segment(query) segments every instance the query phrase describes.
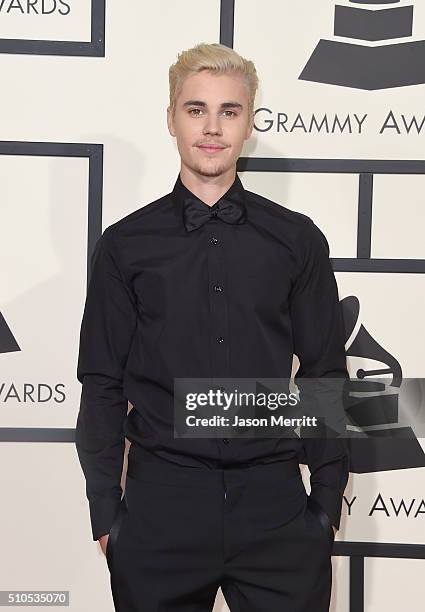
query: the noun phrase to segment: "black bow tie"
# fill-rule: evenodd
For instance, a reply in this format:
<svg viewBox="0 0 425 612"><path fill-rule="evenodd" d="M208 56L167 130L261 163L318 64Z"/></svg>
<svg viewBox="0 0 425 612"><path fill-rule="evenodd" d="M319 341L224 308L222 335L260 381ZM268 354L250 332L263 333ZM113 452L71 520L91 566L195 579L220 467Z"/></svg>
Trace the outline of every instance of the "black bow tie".
<svg viewBox="0 0 425 612"><path fill-rule="evenodd" d="M187 231L195 230L212 218L218 218L223 221L230 224L239 224L243 223L246 217L246 213L241 194L237 192L222 198L211 207L206 204L197 198L189 197L185 198L183 208L183 221Z"/></svg>

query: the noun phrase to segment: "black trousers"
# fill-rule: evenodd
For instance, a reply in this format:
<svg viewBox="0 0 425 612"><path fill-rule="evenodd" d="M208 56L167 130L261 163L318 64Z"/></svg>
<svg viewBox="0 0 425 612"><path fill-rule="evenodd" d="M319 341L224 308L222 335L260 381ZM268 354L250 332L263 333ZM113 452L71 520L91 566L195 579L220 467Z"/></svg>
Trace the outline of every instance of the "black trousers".
<svg viewBox="0 0 425 612"><path fill-rule="evenodd" d="M111 530L106 552L115 609L119 612L204 612L212 610L219 586L231 612L329 612L332 578L331 552L333 541L333 531L327 514L306 493L297 462L282 462L252 467L217 469L182 467L167 462L155 463L135 463L129 460L125 492Z"/></svg>

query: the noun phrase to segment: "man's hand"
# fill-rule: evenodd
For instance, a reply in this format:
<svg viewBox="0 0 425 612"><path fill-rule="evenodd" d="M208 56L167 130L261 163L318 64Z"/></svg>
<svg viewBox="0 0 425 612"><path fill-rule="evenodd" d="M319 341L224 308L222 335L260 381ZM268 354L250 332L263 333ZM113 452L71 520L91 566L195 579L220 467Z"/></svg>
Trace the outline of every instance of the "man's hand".
<svg viewBox="0 0 425 612"><path fill-rule="evenodd" d="M98 540L100 544L102 551L106 557L106 551L107 543L109 538L109 534L104 534L106 535L101 536Z"/></svg>

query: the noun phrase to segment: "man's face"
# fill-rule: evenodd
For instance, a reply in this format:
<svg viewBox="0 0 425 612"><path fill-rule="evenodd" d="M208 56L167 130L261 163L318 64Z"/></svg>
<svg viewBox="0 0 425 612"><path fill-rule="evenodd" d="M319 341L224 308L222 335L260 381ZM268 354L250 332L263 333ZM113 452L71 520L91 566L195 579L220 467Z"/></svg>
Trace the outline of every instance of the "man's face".
<svg viewBox="0 0 425 612"><path fill-rule="evenodd" d="M241 152L244 140L250 137L253 127L253 123L248 114L248 91L242 76L233 74L216 75L205 70L186 78L176 102L176 108L174 118L169 108L167 110L167 121L170 134L176 137L177 145L181 158L182 166L186 166L189 170L203 176L217 176L234 169ZM215 145L215 148L206 148L207 144Z"/></svg>

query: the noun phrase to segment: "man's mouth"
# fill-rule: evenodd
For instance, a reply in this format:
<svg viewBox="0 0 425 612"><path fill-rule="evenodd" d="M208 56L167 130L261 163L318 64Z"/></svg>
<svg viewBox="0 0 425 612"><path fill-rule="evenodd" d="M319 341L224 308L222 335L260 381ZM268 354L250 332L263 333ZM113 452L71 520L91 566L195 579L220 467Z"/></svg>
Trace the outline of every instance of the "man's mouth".
<svg viewBox="0 0 425 612"><path fill-rule="evenodd" d="M200 145L197 147L204 151L210 153L215 153L224 150L225 147L221 145L209 144L203 144L205 145Z"/></svg>

